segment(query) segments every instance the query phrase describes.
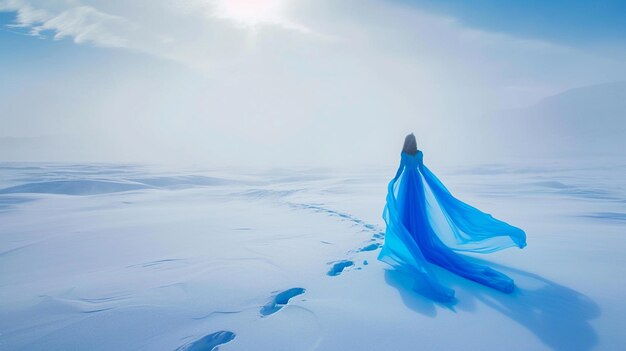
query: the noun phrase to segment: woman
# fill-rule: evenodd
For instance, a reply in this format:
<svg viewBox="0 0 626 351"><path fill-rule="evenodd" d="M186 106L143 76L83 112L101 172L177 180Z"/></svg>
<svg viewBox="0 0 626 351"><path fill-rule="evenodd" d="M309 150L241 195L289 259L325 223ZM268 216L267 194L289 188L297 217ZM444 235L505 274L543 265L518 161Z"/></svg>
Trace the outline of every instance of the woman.
<svg viewBox="0 0 626 351"><path fill-rule="evenodd" d="M415 135L411 134L406 137L401 157L401 164L395 176L388 185L387 201L383 215L387 225L384 244L378 258L398 269L409 273L421 281L421 287L427 288L424 293L437 300L446 301L454 301L454 291L440 284L431 271L428 263L433 263L461 276L509 294L514 290L513 280L501 273L490 268L473 262L456 251L462 251L484 253L492 252L513 246L521 248L526 247L526 235L521 229L511 226L456 199L423 163L423 153L417 149Z"/></svg>

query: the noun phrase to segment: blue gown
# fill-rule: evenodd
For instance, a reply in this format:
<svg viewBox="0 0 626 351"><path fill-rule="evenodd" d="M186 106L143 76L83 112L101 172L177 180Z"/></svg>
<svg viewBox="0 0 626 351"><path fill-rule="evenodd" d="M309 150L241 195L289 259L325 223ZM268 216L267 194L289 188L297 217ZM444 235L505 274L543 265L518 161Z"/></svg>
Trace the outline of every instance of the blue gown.
<svg viewBox="0 0 626 351"><path fill-rule="evenodd" d="M459 254L458 251L488 253L514 246L521 248L526 247L526 236L523 230L496 219L489 215L455 198L440 181L423 163L423 154L420 150L414 155L402 152L400 166L395 176L390 182L383 217L386 223L385 241L378 259L389 264L398 270L406 272L416 278L423 293L436 300L447 302L454 301L454 291L440 283L433 274L429 263L435 264L461 276L506 293L514 291L514 281L504 274L485 266L478 264Z"/></svg>

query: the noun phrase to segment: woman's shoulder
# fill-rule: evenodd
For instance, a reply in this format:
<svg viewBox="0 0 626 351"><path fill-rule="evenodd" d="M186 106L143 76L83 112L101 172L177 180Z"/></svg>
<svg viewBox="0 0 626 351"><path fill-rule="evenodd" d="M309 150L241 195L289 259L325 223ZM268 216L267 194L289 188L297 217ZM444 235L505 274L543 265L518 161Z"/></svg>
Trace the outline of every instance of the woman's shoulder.
<svg viewBox="0 0 626 351"><path fill-rule="evenodd" d="M404 151L401 152L401 156L406 157L423 157L423 152L420 150L416 150L418 151L414 154L412 153L408 153Z"/></svg>

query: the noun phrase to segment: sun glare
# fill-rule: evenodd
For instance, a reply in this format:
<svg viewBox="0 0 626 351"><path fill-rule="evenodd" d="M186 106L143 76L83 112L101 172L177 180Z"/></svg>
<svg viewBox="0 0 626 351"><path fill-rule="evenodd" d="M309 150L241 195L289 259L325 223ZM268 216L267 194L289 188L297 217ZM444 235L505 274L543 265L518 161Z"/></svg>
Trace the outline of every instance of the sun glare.
<svg viewBox="0 0 626 351"><path fill-rule="evenodd" d="M220 17L230 19L246 26L253 26L266 23L281 24L286 21L281 16L286 4L286 0L220 0L216 2L216 15Z"/></svg>

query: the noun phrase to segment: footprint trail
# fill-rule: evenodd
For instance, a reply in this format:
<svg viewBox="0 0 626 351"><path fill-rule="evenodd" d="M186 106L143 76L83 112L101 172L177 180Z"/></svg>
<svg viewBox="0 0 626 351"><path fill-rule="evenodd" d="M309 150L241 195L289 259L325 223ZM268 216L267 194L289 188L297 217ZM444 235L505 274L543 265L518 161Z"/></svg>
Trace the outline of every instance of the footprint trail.
<svg viewBox="0 0 626 351"><path fill-rule="evenodd" d="M373 233L370 239L363 247L347 252L352 259L355 253L369 252L377 250L382 246L382 241L384 238L384 231L377 227L347 213L342 212L327 208L321 205L316 204L296 203L290 202L289 205L295 208L300 209L312 210L316 212L326 213L331 216L335 216L345 220L349 221L362 228L362 231ZM330 269L327 273L328 276L338 276L347 268L355 265L354 261L347 259L345 260L330 262L332 265ZM367 265L367 261L363 261L363 266ZM359 270L363 267L357 267L356 270ZM321 241L325 243L329 242Z"/></svg>

